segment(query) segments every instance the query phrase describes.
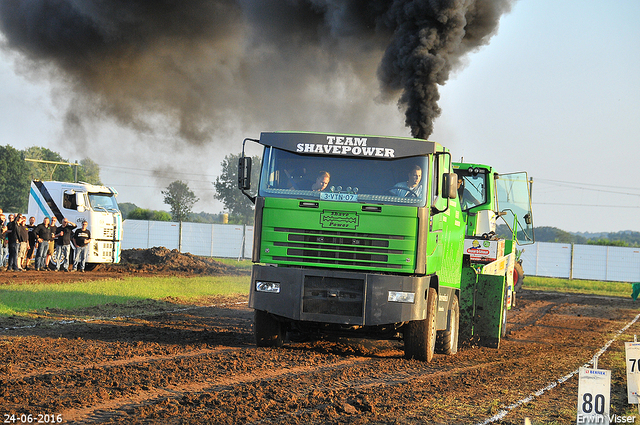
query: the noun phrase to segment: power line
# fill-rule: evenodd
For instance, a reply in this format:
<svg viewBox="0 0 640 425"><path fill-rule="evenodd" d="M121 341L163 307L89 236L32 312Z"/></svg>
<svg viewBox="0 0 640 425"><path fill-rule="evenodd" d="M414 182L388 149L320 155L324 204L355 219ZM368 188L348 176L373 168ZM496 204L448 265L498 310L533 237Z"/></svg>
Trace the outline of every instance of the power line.
<svg viewBox="0 0 640 425"><path fill-rule="evenodd" d="M596 192L614 194L618 194L630 196L636 196L640 197L640 193L633 193L617 191L611 189L611 185L604 185L581 183L571 182L567 182L555 180L540 179L536 179L535 182L549 182L558 183L554 186L559 186L557 185L573 188L592 191ZM640 188L628 187L615 187L618 189L625 189L629 190L640 191ZM599 187L606 188L608 189L598 189L594 188L594 186Z"/></svg>
<svg viewBox="0 0 640 425"><path fill-rule="evenodd" d="M555 205L562 206L581 207L585 207L608 208L612 208L612 206L610 205L605 205L583 204L578 204L556 203L534 202L532 202L532 205ZM639 209L640 209L640 206L626 206L616 205L615 208Z"/></svg>
<svg viewBox="0 0 640 425"><path fill-rule="evenodd" d="M593 186L604 187L608 188L612 186L608 185L604 185L588 183L580 182L571 182L556 180L540 178L536 178L533 182L551 182L558 183L571 184L581 186ZM640 188L634 187L618 187L621 189L627 189L636 190L640 191Z"/></svg>

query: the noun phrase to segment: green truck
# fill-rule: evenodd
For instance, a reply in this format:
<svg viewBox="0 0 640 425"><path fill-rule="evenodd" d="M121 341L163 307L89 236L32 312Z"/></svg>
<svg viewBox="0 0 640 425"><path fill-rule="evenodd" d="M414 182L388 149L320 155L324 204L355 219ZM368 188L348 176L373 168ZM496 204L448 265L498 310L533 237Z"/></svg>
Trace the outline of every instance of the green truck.
<svg viewBox="0 0 640 425"><path fill-rule="evenodd" d="M255 336L257 346L280 346L289 339L330 335L367 338L404 340L405 357L430 361L435 353L455 354L460 338L496 348L500 340L504 305L505 277L480 273L464 252L468 213L462 212L451 153L438 143L410 138L294 132L263 132L258 139L245 139L238 167L238 186L255 204L255 221L249 306L255 310ZM244 155L247 140L261 144L264 149L257 194L250 194L251 158Z"/></svg>

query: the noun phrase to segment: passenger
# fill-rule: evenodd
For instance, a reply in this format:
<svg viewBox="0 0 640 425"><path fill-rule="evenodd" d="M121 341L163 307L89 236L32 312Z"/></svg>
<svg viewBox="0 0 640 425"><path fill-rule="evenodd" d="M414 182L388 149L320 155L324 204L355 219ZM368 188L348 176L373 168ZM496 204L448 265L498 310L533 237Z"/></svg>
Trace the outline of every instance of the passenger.
<svg viewBox="0 0 640 425"><path fill-rule="evenodd" d="M330 174L326 171L320 171L317 176L315 183L311 186L311 190L314 191L322 191L326 189L330 181Z"/></svg>
<svg viewBox="0 0 640 425"><path fill-rule="evenodd" d="M411 169L408 174L408 179L409 180L397 183L390 191L392 193L396 196L401 197L416 197L418 198L422 196L423 188L421 183L422 171L421 167L415 164Z"/></svg>

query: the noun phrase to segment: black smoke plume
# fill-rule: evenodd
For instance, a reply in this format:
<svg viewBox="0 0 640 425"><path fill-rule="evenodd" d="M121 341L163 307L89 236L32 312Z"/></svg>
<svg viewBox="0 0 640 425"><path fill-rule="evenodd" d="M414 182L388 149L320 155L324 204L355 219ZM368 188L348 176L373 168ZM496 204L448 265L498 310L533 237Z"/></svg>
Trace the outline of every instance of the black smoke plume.
<svg viewBox="0 0 640 425"><path fill-rule="evenodd" d="M302 125L312 117L300 117L301 105L313 104L313 86L349 76L366 84L378 77L383 98L397 100L406 113L406 123L414 137L427 138L433 130L433 120L440 115L438 86L445 84L451 71L460 65L465 54L486 44L495 32L501 15L511 8L511 0L183 0L0 0L0 30L4 37L2 48L21 54L32 72L52 73L74 93L66 119L77 128L84 121L108 116L139 131L152 133L160 128L169 129L188 142L205 143L231 119L242 122L261 122L270 127L282 128L277 124ZM372 102L381 93L371 93L368 97ZM306 115L313 115L313 110L303 110Z"/></svg>

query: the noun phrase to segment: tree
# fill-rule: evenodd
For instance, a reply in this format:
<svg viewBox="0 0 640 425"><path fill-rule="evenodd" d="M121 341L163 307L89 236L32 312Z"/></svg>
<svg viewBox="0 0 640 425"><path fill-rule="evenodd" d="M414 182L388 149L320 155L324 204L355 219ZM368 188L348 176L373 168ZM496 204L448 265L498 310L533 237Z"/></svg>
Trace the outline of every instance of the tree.
<svg viewBox="0 0 640 425"><path fill-rule="evenodd" d="M0 146L0 207L7 212L26 212L27 208L29 188L30 187L29 174L29 169L24 158L24 154L9 145L5 146Z"/></svg>
<svg viewBox="0 0 640 425"><path fill-rule="evenodd" d="M253 204L238 188L237 168L240 155L228 154L221 163L222 171L221 175L217 177L214 184L216 192L214 197L224 203L226 210L231 214L230 221L245 224L253 224L254 216L253 212L254 208ZM255 188L259 180L259 172L261 167L260 156L253 156L252 161L251 181Z"/></svg>
<svg viewBox="0 0 640 425"><path fill-rule="evenodd" d="M192 211L193 206L199 199L195 195L188 187L187 183L177 180L171 183L170 183L166 190L161 192L164 196L164 203L170 206L173 219L175 221L181 222L186 220Z"/></svg>
<svg viewBox="0 0 640 425"><path fill-rule="evenodd" d="M138 220L161 221L171 221L172 217L168 212L138 208L136 208L128 212L126 219Z"/></svg>
<svg viewBox="0 0 640 425"><path fill-rule="evenodd" d="M118 203L119 207L124 219L131 218L133 218L128 216L131 212L139 208L136 204L127 202L122 202L124 203Z"/></svg>
<svg viewBox="0 0 640 425"><path fill-rule="evenodd" d="M82 181L88 183L98 185L102 185L100 178L100 169L99 165L89 158L85 158L80 161L81 166L78 169L78 181Z"/></svg>

